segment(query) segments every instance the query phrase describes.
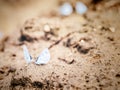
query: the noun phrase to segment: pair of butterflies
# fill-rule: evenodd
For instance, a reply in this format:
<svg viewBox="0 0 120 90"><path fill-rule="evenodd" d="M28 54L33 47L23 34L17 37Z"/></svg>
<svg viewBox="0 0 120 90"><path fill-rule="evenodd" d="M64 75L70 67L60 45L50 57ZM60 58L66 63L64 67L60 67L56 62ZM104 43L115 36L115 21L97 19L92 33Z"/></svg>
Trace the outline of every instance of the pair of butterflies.
<svg viewBox="0 0 120 90"><path fill-rule="evenodd" d="M45 49L44 49L38 57L36 61L35 60L35 64L39 64L37 65L42 64L47 64L50 59L50 54L48 48L47 48ZM23 48L24 53L24 57L27 63L28 63L32 62L32 58L30 54L29 53L28 48L27 50L27 46L24 45Z"/></svg>
<svg viewBox="0 0 120 90"><path fill-rule="evenodd" d="M77 1L75 7L72 6L69 2L65 2L64 4L60 6L60 14L66 16L67 16L73 13L73 8L75 8L76 12L76 13L81 14L82 14L86 13L88 8L87 7L83 2Z"/></svg>

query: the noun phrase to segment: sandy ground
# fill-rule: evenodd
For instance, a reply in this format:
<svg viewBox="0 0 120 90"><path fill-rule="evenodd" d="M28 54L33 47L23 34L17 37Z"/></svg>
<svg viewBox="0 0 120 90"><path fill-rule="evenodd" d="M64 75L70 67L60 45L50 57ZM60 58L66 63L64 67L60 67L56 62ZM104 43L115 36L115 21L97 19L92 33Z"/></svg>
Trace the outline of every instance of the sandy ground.
<svg viewBox="0 0 120 90"><path fill-rule="evenodd" d="M41 15L37 16L39 17L32 18L26 21L22 27L3 39L0 44L1 44L0 49L0 89L3 90L11 90L9 89L16 90L119 90L120 86L120 31L120 27L119 23L120 19L120 7L118 3L110 4L105 2L101 2L95 10L95 7L89 7L91 8L86 14L82 16L75 13L67 17L61 17L57 12ZM24 58L22 46L25 45L28 47L30 53L34 61L39 56L40 52L47 47L49 47L51 58L49 62L45 65L37 65L33 63L27 64ZM45 33L44 28L46 24L50 26L50 31Z"/></svg>

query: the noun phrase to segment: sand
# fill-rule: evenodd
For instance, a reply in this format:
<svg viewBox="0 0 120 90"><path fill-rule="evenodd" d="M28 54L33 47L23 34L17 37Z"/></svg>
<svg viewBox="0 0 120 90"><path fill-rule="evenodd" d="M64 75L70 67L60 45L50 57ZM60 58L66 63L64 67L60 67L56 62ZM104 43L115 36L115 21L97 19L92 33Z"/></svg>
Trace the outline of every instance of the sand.
<svg viewBox="0 0 120 90"><path fill-rule="evenodd" d="M94 5L90 7L90 10L84 15L79 15L75 13L67 17L60 16L57 12L50 14L40 15L27 20L22 27L17 30L3 39L1 40L0 53L0 89L3 90L11 90L9 89L16 90L54 90L119 90L120 86L120 41L119 43L120 35L120 27L119 23L120 7L116 3L112 6L108 4L106 5L107 2L102 2L97 5L100 7L93 8ZM40 54L45 48L49 48L50 53L51 57L50 61L44 65L36 65L34 62ZM29 52L33 58L33 62L27 64L24 58L22 46L24 45L28 46ZM46 31L43 29L46 24L50 27L50 30Z"/></svg>

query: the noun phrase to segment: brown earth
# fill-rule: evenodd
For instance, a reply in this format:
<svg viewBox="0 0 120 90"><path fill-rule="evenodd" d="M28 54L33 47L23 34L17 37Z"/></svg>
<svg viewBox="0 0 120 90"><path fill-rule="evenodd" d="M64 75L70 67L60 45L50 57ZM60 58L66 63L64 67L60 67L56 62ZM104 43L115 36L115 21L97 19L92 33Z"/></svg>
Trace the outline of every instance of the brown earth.
<svg viewBox="0 0 120 90"><path fill-rule="evenodd" d="M50 9L49 13L41 14L37 16L27 20L22 27L17 29L13 33L6 36L1 40L0 50L0 89L3 90L11 90L9 89L16 90L56 90L119 90L120 86L120 31L120 27L119 23L120 19L120 4L119 0L109 1L104 0L96 3L87 3L89 9L85 15L79 15L75 13L67 17L60 16L56 10ZM24 45L27 46L32 57L34 61L42 50L48 47L50 51L51 58L49 62L45 65L37 65L33 63L26 64L23 54L22 46ZM51 28L47 32L43 29L46 24Z"/></svg>

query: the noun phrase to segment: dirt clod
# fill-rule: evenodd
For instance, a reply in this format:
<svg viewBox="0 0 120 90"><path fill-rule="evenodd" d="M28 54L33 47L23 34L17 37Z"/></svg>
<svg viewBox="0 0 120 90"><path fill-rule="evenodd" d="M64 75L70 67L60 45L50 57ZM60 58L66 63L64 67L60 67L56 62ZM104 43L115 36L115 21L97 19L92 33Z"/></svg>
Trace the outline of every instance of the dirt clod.
<svg viewBox="0 0 120 90"><path fill-rule="evenodd" d="M16 79L14 77L11 81L10 87L14 87L13 88L17 86L23 86L24 87L30 83L31 83L31 79L30 79L27 77L23 77L21 78Z"/></svg>
<svg viewBox="0 0 120 90"><path fill-rule="evenodd" d="M23 32L21 29L21 35L19 39L20 43L21 42L25 41L32 42L35 40L37 40L37 38L32 37L24 33Z"/></svg>
<svg viewBox="0 0 120 90"><path fill-rule="evenodd" d="M43 83L38 81L34 81L32 84L33 87L39 88L43 88Z"/></svg>

